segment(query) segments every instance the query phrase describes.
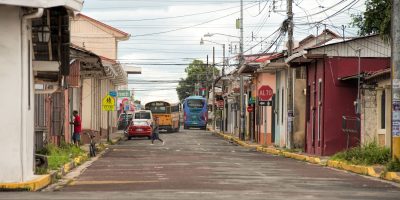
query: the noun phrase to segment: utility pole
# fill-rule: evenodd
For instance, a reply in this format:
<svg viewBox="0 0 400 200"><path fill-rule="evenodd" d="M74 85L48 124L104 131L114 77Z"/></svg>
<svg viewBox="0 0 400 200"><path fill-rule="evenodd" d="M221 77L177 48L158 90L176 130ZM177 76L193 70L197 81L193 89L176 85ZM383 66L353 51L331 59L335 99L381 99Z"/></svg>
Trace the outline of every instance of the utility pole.
<svg viewBox="0 0 400 200"><path fill-rule="evenodd" d="M287 104L288 112L288 123L288 132L289 136L288 141L289 139L288 146L289 148L293 148L293 144L294 122L294 69L289 66L288 73L288 106ZM287 14L288 20L287 18L288 42L288 57L292 55L293 53L293 13L292 8L293 0L287 0Z"/></svg>
<svg viewBox="0 0 400 200"><path fill-rule="evenodd" d="M205 91L206 103L208 107L208 92L209 94L208 90L209 86L208 88L208 55L207 53L206 64L206 70L205 68L206 72L205 85Z"/></svg>
<svg viewBox="0 0 400 200"><path fill-rule="evenodd" d="M392 122L392 138L391 147L392 157L395 158L400 159L400 46L399 48L400 42L400 13L399 8L400 10L400 4L398 0L392 0L391 28L391 50L392 78Z"/></svg>
<svg viewBox="0 0 400 200"><path fill-rule="evenodd" d="M225 44L222 44L223 50L223 60L222 77L222 94L223 94L225 90L225 86L224 82L225 82L223 78L225 75ZM221 122L222 120L220 131L222 131L222 133L225 133L225 126L226 126L225 124L227 123L225 119L226 119L226 115L225 104L226 103L224 99L224 106L222 112L222 118Z"/></svg>
<svg viewBox="0 0 400 200"><path fill-rule="evenodd" d="M240 123L239 130L240 132L239 137L241 140L245 140L245 125L246 127L245 120L245 109L244 88L244 84L243 75L240 74ZM241 0L240 3L240 21L239 19L240 25L240 43L239 62L239 69L244 64L243 53L243 0Z"/></svg>
<svg viewBox="0 0 400 200"><path fill-rule="evenodd" d="M213 57L212 78L212 87L213 97L212 101L213 117L213 129L215 132L216 124L216 120L215 103L215 95L216 97L215 90L215 84L214 86L215 78L215 69L214 71L215 67L215 48L213 45Z"/></svg>

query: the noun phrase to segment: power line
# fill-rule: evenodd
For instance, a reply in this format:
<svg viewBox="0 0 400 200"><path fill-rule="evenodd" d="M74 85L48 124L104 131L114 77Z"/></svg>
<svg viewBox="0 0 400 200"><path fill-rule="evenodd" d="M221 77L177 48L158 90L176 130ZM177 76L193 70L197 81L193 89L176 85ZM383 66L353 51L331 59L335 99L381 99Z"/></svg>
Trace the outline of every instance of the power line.
<svg viewBox="0 0 400 200"><path fill-rule="evenodd" d="M211 11L195 13L185 15L181 15L169 17L148 18L140 19L130 19L122 20L124 19L106 20L101 20L100 18L100 21L109 22L129 22L146 21L161 20L170 19L181 18L185 17L189 17L193 16L206 14L219 12L221 11L230 10L234 8L238 8L238 6L233 6L235 7L232 7L221 9ZM248 5L251 3L247 4Z"/></svg>
<svg viewBox="0 0 400 200"><path fill-rule="evenodd" d="M210 20L200 23L193 25L180 28L164 31L152 33L143 34L139 35L133 35L133 37L138 37L154 35L162 34L167 33L173 32L177 31L191 28L205 24L222 19L238 13L241 11L238 11L225 15L221 17ZM250 9L248 8L254 7L254 5L246 8L244 9Z"/></svg>

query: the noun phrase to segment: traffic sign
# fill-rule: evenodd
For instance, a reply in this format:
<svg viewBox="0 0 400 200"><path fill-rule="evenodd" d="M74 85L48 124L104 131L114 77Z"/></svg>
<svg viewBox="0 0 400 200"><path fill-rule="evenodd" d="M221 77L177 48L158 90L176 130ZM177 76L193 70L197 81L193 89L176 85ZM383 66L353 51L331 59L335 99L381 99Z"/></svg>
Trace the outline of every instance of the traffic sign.
<svg viewBox="0 0 400 200"><path fill-rule="evenodd" d="M102 100L102 110L105 111L114 111L115 105L115 100L112 96L109 95L105 96Z"/></svg>
<svg viewBox="0 0 400 200"><path fill-rule="evenodd" d="M118 90L118 97L131 97L131 91L129 90Z"/></svg>
<svg viewBox="0 0 400 200"><path fill-rule="evenodd" d="M272 101L259 101L258 104L260 106L272 106L273 102L272 104Z"/></svg>
<svg viewBox="0 0 400 200"><path fill-rule="evenodd" d="M117 96L117 92L115 91L110 91L109 94L110 96L115 97Z"/></svg>
<svg viewBox="0 0 400 200"><path fill-rule="evenodd" d="M248 103L249 104L255 104L256 100L255 97L250 97Z"/></svg>
<svg viewBox="0 0 400 200"><path fill-rule="evenodd" d="M248 106L247 109L248 112L253 112L253 106Z"/></svg>
<svg viewBox="0 0 400 200"><path fill-rule="evenodd" d="M273 95L273 91L270 86L266 85L264 85L260 87L258 91L259 100L261 101L265 101L270 100Z"/></svg>

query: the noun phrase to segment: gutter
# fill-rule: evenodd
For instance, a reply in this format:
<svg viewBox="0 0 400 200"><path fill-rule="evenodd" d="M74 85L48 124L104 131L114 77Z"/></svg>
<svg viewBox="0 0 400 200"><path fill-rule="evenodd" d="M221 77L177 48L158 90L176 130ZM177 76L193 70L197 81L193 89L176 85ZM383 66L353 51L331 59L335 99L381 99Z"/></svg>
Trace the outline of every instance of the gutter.
<svg viewBox="0 0 400 200"><path fill-rule="evenodd" d="M22 118L20 126L21 127L20 136L20 151L21 177L22 181L25 181L24 164L25 157L23 153L26 147L24 144L26 137L23 131L27 129L27 118L28 112L25 111L25 108L28 107L28 110L31 110L31 103L32 96L31 92L33 88L32 85L33 80L32 71L32 63L31 51L32 47L30 46L31 40L28 36L28 30L31 28L28 24L28 20L42 17L45 8L38 8L36 12L28 14L22 16L21 25L21 69L22 67L21 74L21 94L22 100L21 105L21 118ZM25 105L25 101L24 100L27 95L27 101L28 106ZM26 89L28 94L26 94L25 90Z"/></svg>

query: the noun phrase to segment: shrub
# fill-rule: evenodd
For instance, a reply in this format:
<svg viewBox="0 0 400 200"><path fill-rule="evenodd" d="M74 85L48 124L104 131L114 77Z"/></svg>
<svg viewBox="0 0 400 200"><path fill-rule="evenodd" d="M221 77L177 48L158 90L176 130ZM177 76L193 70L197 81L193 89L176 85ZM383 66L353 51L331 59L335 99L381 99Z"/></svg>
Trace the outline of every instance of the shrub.
<svg viewBox="0 0 400 200"><path fill-rule="evenodd" d="M400 172L400 163L399 159L394 159L387 163L386 168L387 171L392 172Z"/></svg>
<svg viewBox="0 0 400 200"><path fill-rule="evenodd" d="M49 144L44 147L39 153L46 155L47 155L48 159L48 169L53 170L57 169L63 165L69 162L71 159L80 155L84 155L84 151L75 145L63 143L58 147L53 144Z"/></svg>
<svg viewBox="0 0 400 200"><path fill-rule="evenodd" d="M376 142L373 142L360 147L355 147L345 151L340 152L336 154L331 158L334 160L339 160L346 161L352 164L371 165L377 164L381 164L383 165L390 161L390 149L383 147L378 146Z"/></svg>

